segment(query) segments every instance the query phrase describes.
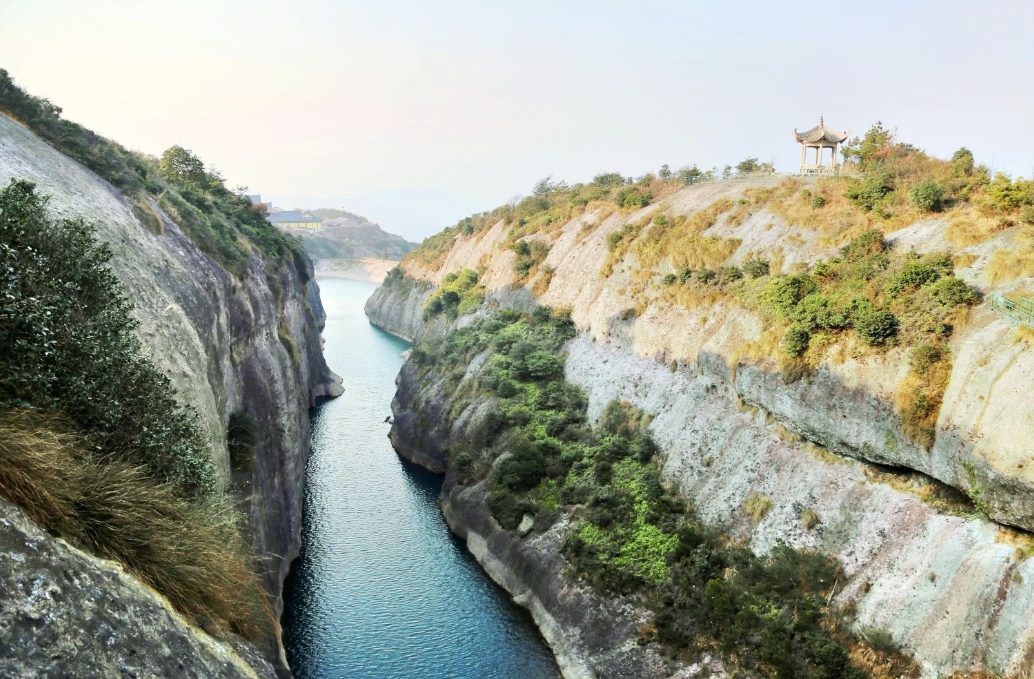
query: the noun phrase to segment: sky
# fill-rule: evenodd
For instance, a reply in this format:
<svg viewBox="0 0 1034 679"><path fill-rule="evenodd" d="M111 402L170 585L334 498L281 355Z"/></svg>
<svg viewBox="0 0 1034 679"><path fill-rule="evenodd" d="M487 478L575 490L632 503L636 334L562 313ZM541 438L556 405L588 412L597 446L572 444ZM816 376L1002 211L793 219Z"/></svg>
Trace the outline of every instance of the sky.
<svg viewBox="0 0 1034 679"><path fill-rule="evenodd" d="M154 154L179 143L222 172L231 186L243 185L280 207L343 207L417 241L470 214L495 208L547 175L573 183L607 170L637 177L665 165L723 166L753 156L793 171L800 156L790 130L812 128L821 114L831 128L861 134L877 120L898 131L899 138L941 156L966 145L984 163L1017 176L1034 175L1034 40L1034 3L1013 1L864 2L698 2L694 0L621 2L503 1L180 0L176 3L135 0L0 0L0 62L23 88L64 108L65 116L130 148Z"/></svg>

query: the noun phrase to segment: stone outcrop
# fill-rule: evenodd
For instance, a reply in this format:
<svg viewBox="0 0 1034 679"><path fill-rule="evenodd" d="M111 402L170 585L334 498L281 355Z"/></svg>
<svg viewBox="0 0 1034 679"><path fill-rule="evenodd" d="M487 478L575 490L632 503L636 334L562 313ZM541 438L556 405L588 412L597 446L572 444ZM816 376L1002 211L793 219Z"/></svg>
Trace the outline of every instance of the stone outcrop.
<svg viewBox="0 0 1034 679"><path fill-rule="evenodd" d="M944 396L933 444L927 450L905 435L895 404L895 390L908 371L908 352L897 348L878 353L833 346L818 368L799 379L785 377L776 362L751 349L765 339L762 319L728 299L689 309L666 302L659 290L659 275L644 275L634 255L626 256L606 278L600 273L609 254L608 235L657 211L686 216L722 198L739 199L746 187L730 181L691 187L632 214L582 215L548 235L550 280L533 299L534 279L521 286L514 284L513 251L506 247L507 224L457 238L442 260L432 265L411 257L402 264L407 276L426 287L381 288L366 308L373 323L411 339L434 341L470 318L424 325L420 305L447 273L479 268L488 295L482 313L499 306L526 309L535 303L571 308L580 334L569 346L565 377L585 389L594 418L611 399L628 400L653 415L651 428L662 449L665 479L691 502L700 517L764 554L780 541L833 554L843 563L849 579L839 584L833 600L853 613L856 627L883 627L919 662L927 678L966 669L1011 674L1029 667L1034 654L1034 587L1030 578L1034 498L1034 469L1023 433L1034 426L1024 393L1034 377L1034 359L1006 322L980 303L950 340L954 368ZM784 266L832 256L836 251L809 229L789 224L762 208L734 226L721 219L703 234L741 240L729 263L740 263L752 253L778 250ZM887 236L900 248L926 252L948 249L942 220L927 220ZM995 247L1007 246L1014 234L1006 230L989 242L961 249L972 261L956 274L988 292L1009 290L982 285L981 273ZM741 504L754 491L772 500L772 509L756 526L746 518ZM417 419L405 415L408 376L402 371L398 404L403 427ZM800 514L807 508L822 518L818 527L807 529ZM446 514L458 525L463 520L445 497ZM477 515L473 503L456 504ZM420 409L448 408L418 402Z"/></svg>
<svg viewBox="0 0 1034 679"><path fill-rule="evenodd" d="M157 204L136 205L87 169L56 151L19 124L0 114L0 183L15 178L36 182L39 192L50 196L50 210L55 218L82 217L96 226L98 238L109 244L113 252L111 267L124 285L140 322L139 333L154 362L171 378L181 401L197 410L224 487L233 490L249 517L250 539L254 552L263 558L266 587L272 596L277 617L282 609L281 584L300 545L302 484L309 443L309 409L319 397L340 394L340 380L328 370L323 358L320 333L325 319L311 266L300 272L292 265L267 267L279 280L268 279L266 262L253 254L246 278L234 277L201 250ZM255 462L249 471L232 471L226 444L226 424L231 413L242 409L261 424ZM142 209L151 209L161 222L160 234L148 229L135 215ZM277 658L278 671L288 674L285 661Z"/></svg>

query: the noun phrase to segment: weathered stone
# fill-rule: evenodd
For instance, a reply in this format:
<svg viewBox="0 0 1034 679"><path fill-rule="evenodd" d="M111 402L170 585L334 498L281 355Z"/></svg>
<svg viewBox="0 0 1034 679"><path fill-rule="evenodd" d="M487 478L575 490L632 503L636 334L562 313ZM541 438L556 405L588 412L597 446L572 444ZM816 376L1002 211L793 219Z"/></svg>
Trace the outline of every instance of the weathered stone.
<svg viewBox="0 0 1034 679"><path fill-rule="evenodd" d="M0 676L27 679L37 677L112 677L117 676L199 678L276 678L276 670L254 647L240 639L220 643L189 624L162 597L123 570L119 564L93 557L44 532L18 508L0 499Z"/></svg>

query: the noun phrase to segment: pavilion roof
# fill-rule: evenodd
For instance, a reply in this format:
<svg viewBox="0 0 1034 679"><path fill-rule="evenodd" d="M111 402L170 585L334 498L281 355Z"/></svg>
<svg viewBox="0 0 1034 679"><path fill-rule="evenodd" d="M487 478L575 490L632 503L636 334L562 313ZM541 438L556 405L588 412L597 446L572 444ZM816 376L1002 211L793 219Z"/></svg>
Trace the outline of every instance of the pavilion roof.
<svg viewBox="0 0 1034 679"><path fill-rule="evenodd" d="M825 126L823 118L821 116L819 125L804 132L798 132L794 128L794 135L797 141L801 143L815 143L819 142L836 143L841 143L845 141L849 135L849 131L845 133L839 132Z"/></svg>

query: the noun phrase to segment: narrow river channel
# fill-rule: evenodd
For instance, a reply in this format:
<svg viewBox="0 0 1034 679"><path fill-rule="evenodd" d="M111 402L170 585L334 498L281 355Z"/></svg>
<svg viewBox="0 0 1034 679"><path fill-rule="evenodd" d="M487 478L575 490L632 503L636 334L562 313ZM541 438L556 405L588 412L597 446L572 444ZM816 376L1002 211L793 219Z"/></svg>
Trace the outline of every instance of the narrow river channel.
<svg viewBox="0 0 1034 679"><path fill-rule="evenodd" d="M287 582L284 638L290 664L296 679L554 679L559 676L554 660L528 616L488 579L462 545L450 535L437 503L441 478L399 460L386 437L395 377L408 344L369 325L362 308L375 286L369 283L325 279L319 283L327 314L325 355L331 368L344 378L345 395L320 406L313 420L313 450L307 469L302 552Z"/></svg>

